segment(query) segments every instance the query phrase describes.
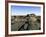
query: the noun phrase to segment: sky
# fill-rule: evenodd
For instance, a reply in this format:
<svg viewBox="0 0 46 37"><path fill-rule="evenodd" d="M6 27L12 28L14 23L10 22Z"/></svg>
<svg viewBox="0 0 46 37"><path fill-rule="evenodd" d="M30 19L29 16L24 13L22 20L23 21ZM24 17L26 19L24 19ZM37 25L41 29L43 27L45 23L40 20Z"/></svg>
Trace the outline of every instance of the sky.
<svg viewBox="0 0 46 37"><path fill-rule="evenodd" d="M31 14L40 15L41 14L40 11L41 13L41 8L40 7L32 6L20 6L12 5L11 8L12 15L24 15Z"/></svg>

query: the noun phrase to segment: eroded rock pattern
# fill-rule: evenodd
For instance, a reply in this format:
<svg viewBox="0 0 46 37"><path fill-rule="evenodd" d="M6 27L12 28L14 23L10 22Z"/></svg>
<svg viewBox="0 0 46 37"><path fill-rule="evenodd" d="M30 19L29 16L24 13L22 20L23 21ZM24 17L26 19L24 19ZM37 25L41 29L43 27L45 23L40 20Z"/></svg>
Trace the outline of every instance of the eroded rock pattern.
<svg viewBox="0 0 46 37"><path fill-rule="evenodd" d="M31 30L40 30L41 29L40 20L41 22L40 18L41 20L40 16L36 16L35 14L28 14L30 15L22 16L11 16L11 31L18 31Z"/></svg>

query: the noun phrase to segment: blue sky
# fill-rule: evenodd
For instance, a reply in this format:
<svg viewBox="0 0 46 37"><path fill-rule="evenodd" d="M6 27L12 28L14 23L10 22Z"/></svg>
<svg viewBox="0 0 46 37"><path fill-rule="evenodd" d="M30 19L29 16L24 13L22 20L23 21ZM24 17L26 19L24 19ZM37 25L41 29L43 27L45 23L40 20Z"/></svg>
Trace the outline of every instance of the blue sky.
<svg viewBox="0 0 46 37"><path fill-rule="evenodd" d="M11 8L12 15L22 15L33 14L31 13L38 15L40 15L41 9L40 7L32 6L20 6L12 5Z"/></svg>

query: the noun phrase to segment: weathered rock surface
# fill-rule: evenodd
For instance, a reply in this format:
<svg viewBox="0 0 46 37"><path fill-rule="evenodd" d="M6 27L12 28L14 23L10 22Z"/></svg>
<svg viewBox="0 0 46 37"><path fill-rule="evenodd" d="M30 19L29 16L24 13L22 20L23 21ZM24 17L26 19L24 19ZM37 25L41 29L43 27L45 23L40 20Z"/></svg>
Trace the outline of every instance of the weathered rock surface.
<svg viewBox="0 0 46 37"><path fill-rule="evenodd" d="M41 21L40 18L41 20L40 16L37 16L33 14L29 14L31 15L23 16L11 16L11 30L14 31L18 31L31 30L40 30L41 27L40 22Z"/></svg>

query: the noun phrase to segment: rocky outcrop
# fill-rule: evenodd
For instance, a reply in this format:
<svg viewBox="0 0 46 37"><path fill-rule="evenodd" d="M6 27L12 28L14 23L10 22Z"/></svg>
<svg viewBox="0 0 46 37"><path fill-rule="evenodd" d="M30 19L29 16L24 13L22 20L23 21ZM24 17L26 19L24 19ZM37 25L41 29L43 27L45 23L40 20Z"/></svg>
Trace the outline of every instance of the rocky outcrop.
<svg viewBox="0 0 46 37"><path fill-rule="evenodd" d="M36 16L35 14L29 14L25 16L11 16L11 30L13 31L17 31L30 30L38 30L42 27L40 27L40 20L41 22L40 18L41 20L40 16Z"/></svg>

